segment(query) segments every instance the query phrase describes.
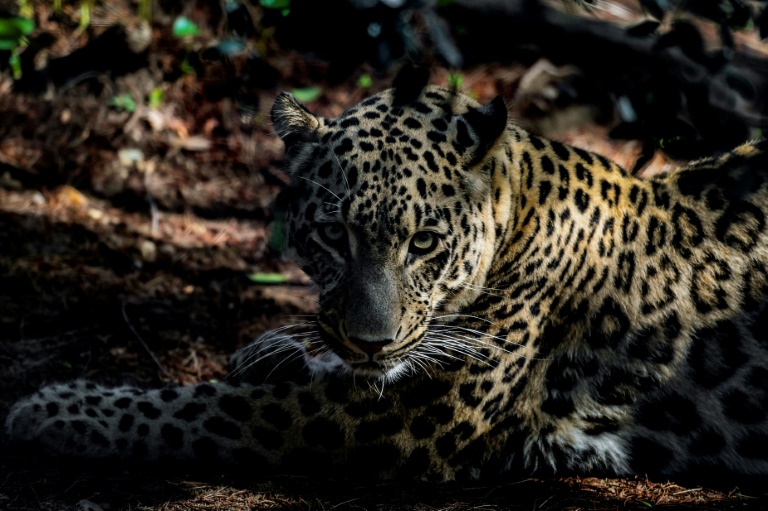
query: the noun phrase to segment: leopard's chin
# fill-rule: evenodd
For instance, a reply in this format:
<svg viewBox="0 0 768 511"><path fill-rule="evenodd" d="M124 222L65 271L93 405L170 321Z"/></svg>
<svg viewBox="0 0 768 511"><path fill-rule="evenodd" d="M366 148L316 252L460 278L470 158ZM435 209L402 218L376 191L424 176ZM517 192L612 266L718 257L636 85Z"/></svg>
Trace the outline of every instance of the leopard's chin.
<svg viewBox="0 0 768 511"><path fill-rule="evenodd" d="M362 377L371 380L377 380L389 383L396 381L409 374L410 370L407 363L390 361L385 359L380 361L372 361L347 363L353 375Z"/></svg>

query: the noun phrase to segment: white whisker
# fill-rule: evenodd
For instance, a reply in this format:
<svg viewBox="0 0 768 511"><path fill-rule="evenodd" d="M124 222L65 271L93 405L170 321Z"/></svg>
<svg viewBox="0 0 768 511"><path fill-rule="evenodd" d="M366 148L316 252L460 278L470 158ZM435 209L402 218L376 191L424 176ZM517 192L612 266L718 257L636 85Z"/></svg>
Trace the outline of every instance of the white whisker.
<svg viewBox="0 0 768 511"><path fill-rule="evenodd" d="M482 332L471 328L452 325L435 324L437 325L430 325L430 330L437 329L436 333L440 333L441 330L444 333L449 333L460 332L474 335L483 340L488 339L494 339L502 342L519 346L523 346L521 344L511 341L506 338Z"/></svg>
<svg viewBox="0 0 768 511"><path fill-rule="evenodd" d="M332 152L333 156L345 181L346 188L348 195L351 191L351 188L347 179L344 169L335 152Z"/></svg>
<svg viewBox="0 0 768 511"><path fill-rule="evenodd" d="M299 178L312 183L325 190L332 195L340 202L342 202L342 199L328 188L313 180L305 177L303 176L299 176Z"/></svg>
<svg viewBox="0 0 768 511"><path fill-rule="evenodd" d="M474 315L454 313L450 313L432 317L432 320L438 319L449 318L468 318L487 323L492 325L492 321L486 318L482 318Z"/></svg>

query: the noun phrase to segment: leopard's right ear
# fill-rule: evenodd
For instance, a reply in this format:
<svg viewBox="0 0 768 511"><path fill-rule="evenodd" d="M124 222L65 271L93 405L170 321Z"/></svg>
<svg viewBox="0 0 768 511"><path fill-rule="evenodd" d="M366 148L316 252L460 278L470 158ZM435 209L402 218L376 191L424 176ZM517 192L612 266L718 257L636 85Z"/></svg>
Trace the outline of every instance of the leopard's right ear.
<svg viewBox="0 0 768 511"><path fill-rule="evenodd" d="M291 94L287 92L282 92L277 95L271 111L271 119L275 130L280 137L285 143L287 148L298 142L298 143L310 140L314 137L318 129L322 124L322 120L311 112Z"/></svg>

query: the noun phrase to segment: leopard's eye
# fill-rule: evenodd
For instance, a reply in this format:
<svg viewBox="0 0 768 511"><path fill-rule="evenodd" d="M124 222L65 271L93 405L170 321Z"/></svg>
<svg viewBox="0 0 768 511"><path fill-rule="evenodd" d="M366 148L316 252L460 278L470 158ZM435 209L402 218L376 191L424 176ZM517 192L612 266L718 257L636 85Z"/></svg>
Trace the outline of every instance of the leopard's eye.
<svg viewBox="0 0 768 511"><path fill-rule="evenodd" d="M410 253L416 255L423 255L432 251L436 248L438 241L438 237L435 233L427 231L421 231L414 234L410 241L409 250Z"/></svg>
<svg viewBox="0 0 768 511"><path fill-rule="evenodd" d="M346 235L346 228L340 223L325 223L320 226L318 230L321 239L330 246L339 246Z"/></svg>

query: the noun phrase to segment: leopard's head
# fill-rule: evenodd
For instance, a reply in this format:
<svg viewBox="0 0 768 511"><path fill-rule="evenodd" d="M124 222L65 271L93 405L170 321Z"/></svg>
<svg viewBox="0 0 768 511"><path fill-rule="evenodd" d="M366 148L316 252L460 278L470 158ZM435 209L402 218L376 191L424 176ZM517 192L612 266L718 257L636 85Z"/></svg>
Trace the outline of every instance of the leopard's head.
<svg viewBox="0 0 768 511"><path fill-rule="evenodd" d="M476 298L493 254L494 229L491 182L493 149L507 125L507 110L500 97L484 107L464 95L431 86L408 94L392 89L373 96L334 119L325 119L313 114L288 93L279 94L271 112L274 127L286 146L286 168L292 180L285 219L288 251L321 288L319 322L322 341L357 375L392 378L427 361L438 359L451 342L433 326Z"/></svg>

